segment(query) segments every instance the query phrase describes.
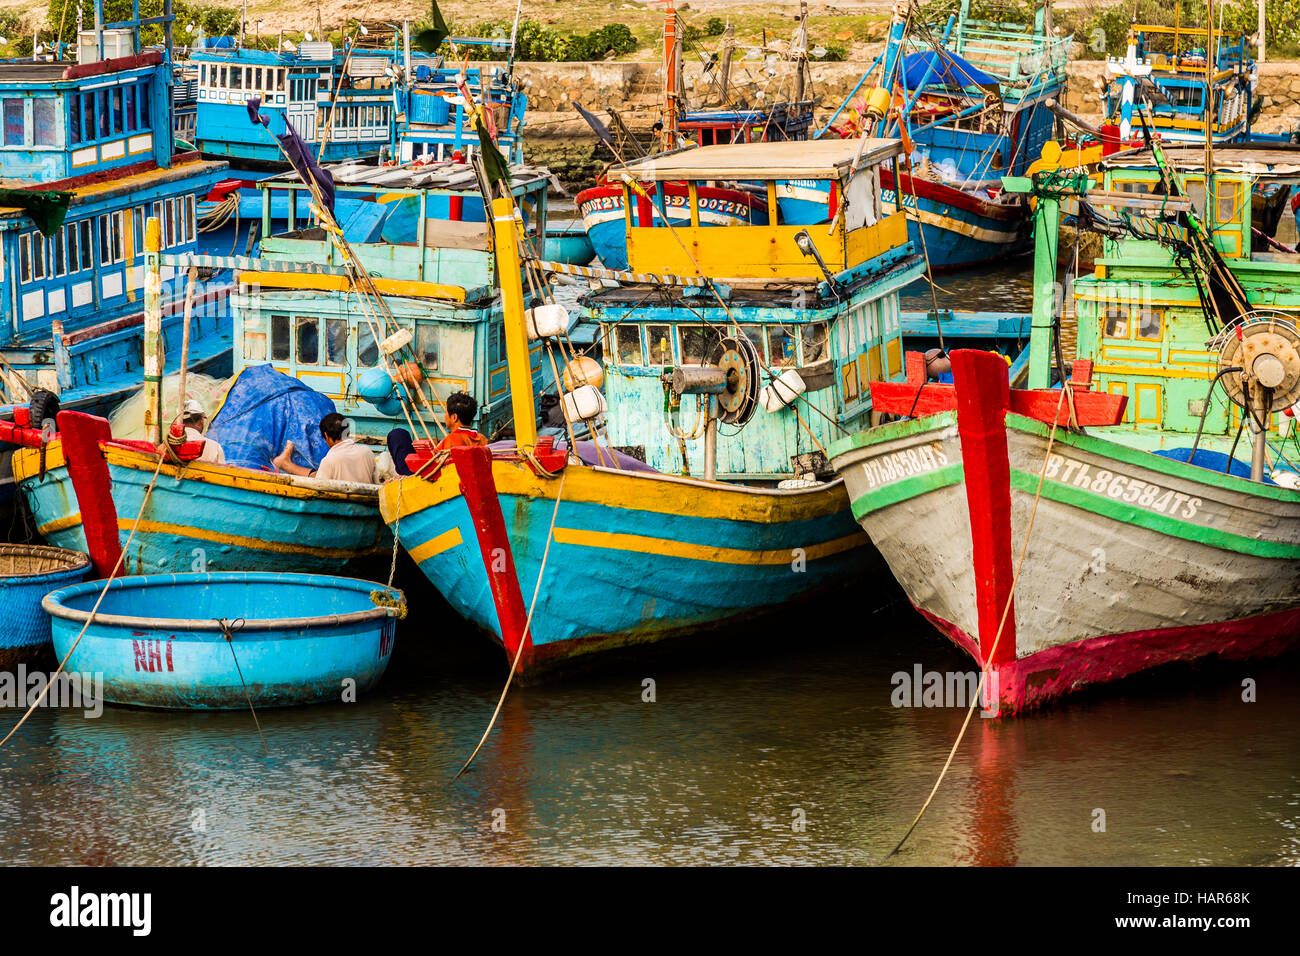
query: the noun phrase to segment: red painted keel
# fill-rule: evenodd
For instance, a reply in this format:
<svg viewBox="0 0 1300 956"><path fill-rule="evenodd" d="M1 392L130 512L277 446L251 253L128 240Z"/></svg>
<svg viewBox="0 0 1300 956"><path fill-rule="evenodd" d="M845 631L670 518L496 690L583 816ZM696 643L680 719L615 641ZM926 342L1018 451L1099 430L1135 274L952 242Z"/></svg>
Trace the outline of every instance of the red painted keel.
<svg viewBox="0 0 1300 956"><path fill-rule="evenodd" d="M1275 657L1300 646L1300 608L1213 624L1144 630L1089 638L1049 648L1003 664L996 667L1000 716L1011 716L1038 708L1070 693L1093 686L1110 683L1169 663L1189 663L1217 657L1222 660L1248 660ZM982 666L984 662L977 641L956 625L918 608L930 622Z"/></svg>

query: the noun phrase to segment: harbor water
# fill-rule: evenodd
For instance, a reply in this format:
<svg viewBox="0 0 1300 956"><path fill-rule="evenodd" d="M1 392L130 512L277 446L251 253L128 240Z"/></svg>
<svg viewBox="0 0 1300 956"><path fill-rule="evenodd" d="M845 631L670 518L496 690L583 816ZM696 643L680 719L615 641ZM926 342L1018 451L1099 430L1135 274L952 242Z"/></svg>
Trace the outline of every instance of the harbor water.
<svg viewBox="0 0 1300 956"><path fill-rule="evenodd" d="M810 620L805 612L740 628L706 650L682 645L558 684L512 689L494 732L464 777L453 779L487 725L503 681L502 658L428 595L413 602L390 671L376 691L356 702L259 712L270 755L266 756L249 713L171 713L109 706L93 720L77 709L39 710L6 746L0 765L0 855L9 865L254 864L881 864L925 799L963 721L961 707L894 707L903 673L965 671L970 663L898 600L873 615L847 597ZM1162 672L1070 701L1068 706L1007 722L975 718L938 795L906 847L887 864L1300 864L1300 660L1281 661ZM1254 681L1256 703L1242 701L1245 679ZM8 727L22 711L5 710Z"/></svg>

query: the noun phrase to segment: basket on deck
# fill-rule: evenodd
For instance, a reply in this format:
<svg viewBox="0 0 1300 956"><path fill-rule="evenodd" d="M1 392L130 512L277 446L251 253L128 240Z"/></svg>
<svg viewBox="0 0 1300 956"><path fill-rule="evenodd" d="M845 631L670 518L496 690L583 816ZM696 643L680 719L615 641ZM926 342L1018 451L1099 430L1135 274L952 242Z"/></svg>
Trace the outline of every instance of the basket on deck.
<svg viewBox="0 0 1300 956"><path fill-rule="evenodd" d="M42 545L0 544L0 621L0 669L8 669L20 663L33 663L51 643L51 621L41 603L45 595L56 589L85 580L91 569L90 557L80 552Z"/></svg>

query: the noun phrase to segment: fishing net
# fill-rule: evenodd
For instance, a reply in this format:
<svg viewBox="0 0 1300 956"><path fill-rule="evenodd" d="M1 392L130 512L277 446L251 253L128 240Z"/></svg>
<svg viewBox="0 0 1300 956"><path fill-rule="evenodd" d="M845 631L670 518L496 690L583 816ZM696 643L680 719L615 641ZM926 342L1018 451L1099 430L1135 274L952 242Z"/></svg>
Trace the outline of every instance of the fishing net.
<svg viewBox="0 0 1300 956"><path fill-rule="evenodd" d="M145 395L141 389L121 404L109 417L113 436L119 439L144 440L148 438L144 425ZM211 418L230 381L191 372L186 376L186 396L199 402ZM163 426L169 425L176 416L180 407L178 403L179 373L173 373L163 379Z"/></svg>

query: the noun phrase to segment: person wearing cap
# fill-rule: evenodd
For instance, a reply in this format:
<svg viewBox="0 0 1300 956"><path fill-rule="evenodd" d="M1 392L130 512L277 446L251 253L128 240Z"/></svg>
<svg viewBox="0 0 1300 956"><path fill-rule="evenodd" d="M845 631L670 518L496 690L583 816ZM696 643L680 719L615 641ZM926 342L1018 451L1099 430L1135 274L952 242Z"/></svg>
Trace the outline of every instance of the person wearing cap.
<svg viewBox="0 0 1300 956"><path fill-rule="evenodd" d="M202 452L196 460L202 463L225 464L224 452L220 444L204 435L208 418L202 404L192 397L184 402L182 416L185 442L203 442Z"/></svg>
<svg viewBox="0 0 1300 956"><path fill-rule="evenodd" d="M321 421L319 427L328 449L317 470L308 469L292 461L294 446L292 441L288 441L279 456L274 459L274 466L282 472L303 477L316 477L333 480L367 484L377 484L376 456L365 447L360 445L348 434L347 420L338 412L330 412Z"/></svg>

